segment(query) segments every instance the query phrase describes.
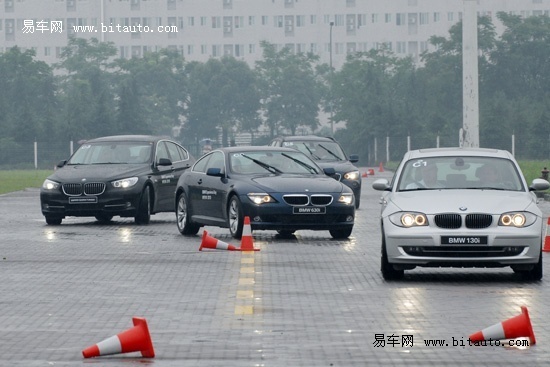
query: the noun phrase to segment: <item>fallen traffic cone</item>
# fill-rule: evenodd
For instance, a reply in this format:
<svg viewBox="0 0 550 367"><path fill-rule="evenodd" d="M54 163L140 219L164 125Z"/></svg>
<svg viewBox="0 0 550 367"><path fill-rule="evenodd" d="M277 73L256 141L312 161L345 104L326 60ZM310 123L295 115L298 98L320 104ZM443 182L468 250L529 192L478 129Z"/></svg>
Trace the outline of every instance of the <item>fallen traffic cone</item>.
<svg viewBox="0 0 550 367"><path fill-rule="evenodd" d="M142 356L148 358L153 358L155 354L152 342L150 336L146 320L144 318L136 317L132 317L134 327L100 342L82 351L84 358L88 358L121 353L141 352Z"/></svg>
<svg viewBox="0 0 550 367"><path fill-rule="evenodd" d="M213 237L208 235L206 229L203 233L202 241L200 246L199 251L202 251L203 248L218 249L233 251L237 250L238 249L234 246L230 244L224 242Z"/></svg>
<svg viewBox="0 0 550 367"><path fill-rule="evenodd" d="M536 340L530 320L528 311L526 307L522 305L521 309L523 313L519 315L502 322L486 328L471 335L468 339L472 342L487 340L493 340L514 339L522 337L529 337L530 345L536 344Z"/></svg>
<svg viewBox="0 0 550 367"><path fill-rule="evenodd" d="M362 175L363 179L365 177L369 177L368 176L367 172L363 172Z"/></svg>
<svg viewBox="0 0 550 367"><path fill-rule="evenodd" d="M546 252L550 252L550 236L548 232L548 231L550 228L550 217L548 217L547 222L546 231L546 235L544 241L544 245L542 251Z"/></svg>
<svg viewBox="0 0 550 367"><path fill-rule="evenodd" d="M255 249L253 244L253 240L251 228L250 219L248 216L245 216L244 219L243 229L242 234L240 251L259 251L259 249Z"/></svg>
<svg viewBox="0 0 550 367"><path fill-rule="evenodd" d="M380 161L379 168L379 172L384 172L383 165L382 161L381 163Z"/></svg>
<svg viewBox="0 0 550 367"><path fill-rule="evenodd" d="M368 168L368 175L372 175L370 176L374 175L374 169L370 168L369 170Z"/></svg>

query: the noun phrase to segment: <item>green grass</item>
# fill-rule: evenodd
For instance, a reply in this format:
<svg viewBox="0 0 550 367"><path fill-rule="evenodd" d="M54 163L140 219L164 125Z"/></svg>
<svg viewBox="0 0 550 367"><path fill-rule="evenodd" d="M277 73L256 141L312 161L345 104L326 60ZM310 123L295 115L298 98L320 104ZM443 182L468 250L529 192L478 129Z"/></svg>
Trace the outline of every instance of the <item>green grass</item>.
<svg viewBox="0 0 550 367"><path fill-rule="evenodd" d="M0 194L3 194L11 192L18 191L28 188L39 188L42 184L47 176L48 176L54 172L51 170L0 170Z"/></svg>

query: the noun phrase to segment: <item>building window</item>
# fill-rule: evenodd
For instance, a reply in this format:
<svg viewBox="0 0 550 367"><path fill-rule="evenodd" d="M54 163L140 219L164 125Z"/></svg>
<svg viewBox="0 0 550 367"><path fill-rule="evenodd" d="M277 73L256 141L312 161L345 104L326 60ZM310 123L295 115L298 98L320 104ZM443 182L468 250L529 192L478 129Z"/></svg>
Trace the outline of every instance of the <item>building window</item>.
<svg viewBox="0 0 550 367"><path fill-rule="evenodd" d="M203 44L201 46L201 54L203 55L207 54L208 50L208 49L207 45Z"/></svg>
<svg viewBox="0 0 550 367"><path fill-rule="evenodd" d="M315 25L313 24L317 24L317 16L315 15L310 15L310 24Z"/></svg>
<svg viewBox="0 0 550 367"><path fill-rule="evenodd" d="M221 17L212 17L212 28L221 28Z"/></svg>
<svg viewBox="0 0 550 367"><path fill-rule="evenodd" d="M305 16L303 15L297 15L296 18L296 27L304 27L305 25Z"/></svg>
<svg viewBox="0 0 550 367"><path fill-rule="evenodd" d="M441 21L440 20L440 14L439 12L435 12L433 15L433 19L434 23L437 22Z"/></svg>
<svg viewBox="0 0 550 367"><path fill-rule="evenodd" d="M255 25L255 17L253 16L249 16L248 19L248 24L251 26Z"/></svg>
<svg viewBox="0 0 550 367"><path fill-rule="evenodd" d="M262 16L262 25L268 25L268 16Z"/></svg>
<svg viewBox="0 0 550 367"><path fill-rule="evenodd" d="M274 23L275 27L280 28L282 28L284 25L284 20L283 16L274 16Z"/></svg>
<svg viewBox="0 0 550 367"><path fill-rule="evenodd" d="M194 26L194 17L188 17L188 26ZM183 27L183 20L182 22L182 29Z"/></svg>
<svg viewBox="0 0 550 367"><path fill-rule="evenodd" d="M385 13L385 23L391 23L392 21L392 14L390 13Z"/></svg>
<svg viewBox="0 0 550 367"><path fill-rule="evenodd" d="M452 12L448 12L447 16L447 20L451 22L454 21L454 13Z"/></svg>
<svg viewBox="0 0 550 367"><path fill-rule="evenodd" d="M419 13L419 22L421 25L428 24L429 22L429 13Z"/></svg>
<svg viewBox="0 0 550 367"><path fill-rule="evenodd" d="M367 23L367 14L358 14L357 17L357 25L359 29L361 26L365 26Z"/></svg>
<svg viewBox="0 0 550 367"><path fill-rule="evenodd" d="M201 16L200 19L200 25L202 26L206 26L207 24L207 17L203 16Z"/></svg>
<svg viewBox="0 0 550 367"><path fill-rule="evenodd" d="M372 23L377 23L378 21L378 14L374 13L371 15Z"/></svg>

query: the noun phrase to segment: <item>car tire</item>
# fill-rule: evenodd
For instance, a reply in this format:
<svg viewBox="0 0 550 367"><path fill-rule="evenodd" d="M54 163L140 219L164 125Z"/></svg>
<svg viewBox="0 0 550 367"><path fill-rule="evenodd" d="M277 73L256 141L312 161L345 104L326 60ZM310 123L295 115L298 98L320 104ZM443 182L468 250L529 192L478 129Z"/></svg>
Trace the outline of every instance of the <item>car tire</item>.
<svg viewBox="0 0 550 367"><path fill-rule="evenodd" d="M46 223L49 225L60 225L62 222L62 218L57 216L45 216Z"/></svg>
<svg viewBox="0 0 550 367"><path fill-rule="evenodd" d="M293 236L295 232L295 230L277 230L277 234L278 233L280 237L285 238L289 238Z"/></svg>
<svg viewBox="0 0 550 367"><path fill-rule="evenodd" d="M360 200L361 202L360 198L356 197L355 198L355 209L359 209L360 205Z"/></svg>
<svg viewBox="0 0 550 367"><path fill-rule="evenodd" d="M176 202L176 221L179 232L183 235L196 235L200 229L199 225L191 222L191 213L189 209L188 201L185 193L181 192L178 196Z"/></svg>
<svg viewBox="0 0 550 367"><path fill-rule="evenodd" d="M534 281L540 281L543 277L543 261L542 250L541 250L539 258L539 260L531 270L519 270L517 271L515 270L513 271L521 275L524 279Z"/></svg>
<svg viewBox="0 0 550 367"><path fill-rule="evenodd" d="M244 217L242 209L242 205L239 199L235 194L230 199L227 209L227 214L228 226L231 234L233 238L237 239L241 239L242 235L243 228L244 222Z"/></svg>
<svg viewBox="0 0 550 367"><path fill-rule="evenodd" d="M142 193L139 205L135 219L135 224L147 224L150 222L151 210L150 189L146 186Z"/></svg>
<svg viewBox="0 0 550 367"><path fill-rule="evenodd" d="M384 234L382 238L381 253L381 271L382 275L385 280L398 280L404 278L404 270L396 270L391 263L388 262L388 258Z"/></svg>
<svg viewBox="0 0 550 367"><path fill-rule="evenodd" d="M334 239L344 239L348 238L351 234L353 229L353 227L349 228L343 229L337 229L329 230L329 232Z"/></svg>
<svg viewBox="0 0 550 367"><path fill-rule="evenodd" d="M100 214L95 216L96 220L102 223L107 223L111 221L113 217L114 216L110 215Z"/></svg>

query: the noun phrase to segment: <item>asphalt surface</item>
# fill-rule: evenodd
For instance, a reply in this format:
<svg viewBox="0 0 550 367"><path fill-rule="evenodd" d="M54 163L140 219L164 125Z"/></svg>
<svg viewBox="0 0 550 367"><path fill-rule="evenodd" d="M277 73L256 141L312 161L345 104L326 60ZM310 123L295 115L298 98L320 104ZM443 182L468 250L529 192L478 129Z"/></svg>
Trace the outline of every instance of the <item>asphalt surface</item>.
<svg viewBox="0 0 550 367"><path fill-rule="evenodd" d="M328 232L298 231L294 239L280 239L271 231L254 231L254 242L257 252L199 251L202 230L195 237L182 237L177 230L173 213L154 215L149 226L137 226L132 220L116 218L112 223L103 225L90 218L68 218L59 226L47 226L40 212L38 189L32 189L0 196L0 366L372 366L541 366L550 364L550 324L547 319L550 302L550 267L548 255L543 253L547 274L541 283L520 280L510 269L417 269L407 273L403 281L385 282L379 272L380 233L378 228L379 194L370 187L374 179L392 175L375 168L375 175L364 178L363 195L353 234L349 240L332 240ZM528 308L537 343L528 347L512 347L500 345L469 346L467 339L472 333L520 315L522 305ZM156 357L144 359L139 352L83 358L82 350L133 328L132 317L141 317L147 320ZM227 229L206 227L214 238L239 246L230 237ZM540 202L547 216L550 211L549 202ZM443 340L440 346L426 346L433 340Z"/></svg>

